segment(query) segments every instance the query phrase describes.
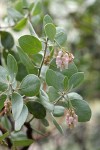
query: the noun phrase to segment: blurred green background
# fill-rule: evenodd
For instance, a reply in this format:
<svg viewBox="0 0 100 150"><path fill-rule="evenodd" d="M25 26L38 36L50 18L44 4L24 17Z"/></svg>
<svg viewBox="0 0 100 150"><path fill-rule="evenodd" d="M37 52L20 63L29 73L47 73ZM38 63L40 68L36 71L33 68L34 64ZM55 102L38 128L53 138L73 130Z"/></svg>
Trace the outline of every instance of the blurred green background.
<svg viewBox="0 0 100 150"><path fill-rule="evenodd" d="M84 97L90 104L92 111L92 117L90 122L88 123L79 124L74 130L70 131L67 126L64 120L62 124L64 131L64 136L61 136L55 129L51 129L52 134L49 136L38 141L31 146L29 150L68 150L100 150L100 0L40 0L41 2L40 13L36 15L32 18L33 25L37 33L41 36L42 34L42 19L45 14L49 14L53 19L55 24L60 26L64 28L67 34L67 41L65 45L75 56L75 62L79 69L81 71L85 72L85 81L76 91ZM7 13L7 7L14 6L17 10L21 11L22 4L21 0L0 0L0 26L5 25L7 21L6 15ZM21 33L12 33L17 37L28 31L26 27ZM34 2L34 0L28 0L29 3Z"/></svg>

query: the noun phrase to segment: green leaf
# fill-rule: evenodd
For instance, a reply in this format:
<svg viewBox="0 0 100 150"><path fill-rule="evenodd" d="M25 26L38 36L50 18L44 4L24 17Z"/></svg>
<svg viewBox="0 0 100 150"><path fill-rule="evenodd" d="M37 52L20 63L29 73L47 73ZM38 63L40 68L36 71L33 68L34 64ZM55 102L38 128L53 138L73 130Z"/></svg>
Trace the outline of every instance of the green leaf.
<svg viewBox="0 0 100 150"><path fill-rule="evenodd" d="M8 11L8 15L13 18L14 21L18 21L18 20L23 18L23 16L20 12L13 8L8 8L7 11Z"/></svg>
<svg viewBox="0 0 100 150"><path fill-rule="evenodd" d="M40 100L40 101L45 108L49 111L53 111L54 107L55 106L51 103L47 101L44 101L46 100L42 98L42 100Z"/></svg>
<svg viewBox="0 0 100 150"><path fill-rule="evenodd" d="M28 114L28 107L27 109L26 105L24 105L21 113L19 117L15 122L15 129L16 131L20 130L23 125L25 122L27 118Z"/></svg>
<svg viewBox="0 0 100 150"><path fill-rule="evenodd" d="M2 46L6 49L11 49L14 45L14 40L12 35L8 32L4 31L0 31L1 38L1 42Z"/></svg>
<svg viewBox="0 0 100 150"><path fill-rule="evenodd" d="M49 87L48 90L48 92L49 99L52 103L54 101L60 96L57 91L54 87Z"/></svg>
<svg viewBox="0 0 100 150"><path fill-rule="evenodd" d="M28 146L32 144L33 142L33 140L29 139L21 139L19 140L13 140L13 145L16 146Z"/></svg>
<svg viewBox="0 0 100 150"><path fill-rule="evenodd" d="M8 54L7 59L7 65L8 71L12 79L14 79L17 73L18 69L17 63L14 57L10 54Z"/></svg>
<svg viewBox="0 0 100 150"><path fill-rule="evenodd" d="M6 130L11 131L12 130L12 126L10 121L7 117L7 115L0 117L0 121L2 122L2 125Z"/></svg>
<svg viewBox="0 0 100 150"><path fill-rule="evenodd" d="M70 63L69 62L68 69L64 69L62 72L62 74L68 77L69 78L74 74L78 72L76 65L75 66L74 62Z"/></svg>
<svg viewBox="0 0 100 150"><path fill-rule="evenodd" d="M12 113L15 121L16 120L17 120L21 113L23 108L23 99L21 95L18 93L16 92L12 94Z"/></svg>
<svg viewBox="0 0 100 150"><path fill-rule="evenodd" d="M90 120L91 116L91 110L88 104L85 100L76 99L72 99L71 101L73 108L74 106L75 112L78 116L78 121L81 122L85 122Z"/></svg>
<svg viewBox="0 0 100 150"><path fill-rule="evenodd" d="M0 91L5 92L3 91L7 90L8 86L8 82L7 79L8 73L6 69L1 66L0 67Z"/></svg>
<svg viewBox="0 0 100 150"><path fill-rule="evenodd" d="M62 45L66 42L67 38L66 32L63 28L59 27L56 27L56 32L55 39L59 45Z"/></svg>
<svg viewBox="0 0 100 150"><path fill-rule="evenodd" d="M55 88L59 89L58 85L57 84L58 82L56 74L53 70L49 69L48 69L46 73L46 82L49 86L53 86Z"/></svg>
<svg viewBox="0 0 100 150"><path fill-rule="evenodd" d="M18 63L18 74L17 72L16 80L21 82L24 77L25 79L25 77L28 73L25 66L21 63Z"/></svg>
<svg viewBox="0 0 100 150"><path fill-rule="evenodd" d="M41 13L42 11L42 5L40 1L41 0L37 0L35 3L34 7L33 8L32 13L33 15L37 15Z"/></svg>
<svg viewBox="0 0 100 150"><path fill-rule="evenodd" d="M47 14L47 15L44 16L43 20L43 24L44 26L49 23L53 23L53 21L51 17Z"/></svg>
<svg viewBox="0 0 100 150"><path fill-rule="evenodd" d="M33 63L37 65L38 67L40 65L43 58L44 57L40 54L34 54L33 56L32 54L32 59Z"/></svg>
<svg viewBox="0 0 100 150"><path fill-rule="evenodd" d="M27 0L22 0L22 2L23 8L21 9L28 8L29 10L29 4Z"/></svg>
<svg viewBox="0 0 100 150"><path fill-rule="evenodd" d="M22 81L20 86L20 90L23 95L30 96L34 96L38 94L40 89L40 80L37 76L33 74L30 74L26 76Z"/></svg>
<svg viewBox="0 0 100 150"><path fill-rule="evenodd" d="M11 139L14 140L28 139L27 138L27 136L25 132L23 131L19 131L15 132L17 131L12 131L10 135L11 135Z"/></svg>
<svg viewBox="0 0 100 150"><path fill-rule="evenodd" d="M37 74L38 71L37 70L34 66L31 60L27 54L19 47L17 45L18 54L22 63L24 64L22 65L25 65L28 72L28 73L32 73Z"/></svg>
<svg viewBox="0 0 100 150"><path fill-rule="evenodd" d="M27 146L33 143L33 140L32 139L28 139L26 134L21 131L19 132L12 132L11 135L11 139L14 147L15 146Z"/></svg>
<svg viewBox="0 0 100 150"><path fill-rule="evenodd" d="M54 109L53 114L55 117L59 117L64 115L64 110L66 109L62 106L55 106Z"/></svg>
<svg viewBox="0 0 100 150"><path fill-rule="evenodd" d="M5 91L8 89L8 85L4 82L6 81L3 81L0 77L0 91L4 92Z"/></svg>
<svg viewBox="0 0 100 150"><path fill-rule="evenodd" d="M53 58L54 54L54 47L49 47L50 51L50 59Z"/></svg>
<svg viewBox="0 0 100 150"><path fill-rule="evenodd" d="M44 117L44 119L41 119L42 124L46 127L50 126L49 125L48 119L47 121Z"/></svg>
<svg viewBox="0 0 100 150"><path fill-rule="evenodd" d="M5 95L1 95L0 98L0 110L4 107L4 103L5 101L7 96Z"/></svg>
<svg viewBox="0 0 100 150"><path fill-rule="evenodd" d="M42 50L42 45L39 39L34 36L28 35L23 35L25 36L21 36L18 41L19 41L19 44L22 49L28 54L35 54Z"/></svg>
<svg viewBox="0 0 100 150"><path fill-rule="evenodd" d="M53 122L56 127L61 134L63 134L63 129L62 128L57 122L53 116L52 115Z"/></svg>
<svg viewBox="0 0 100 150"><path fill-rule="evenodd" d="M84 79L84 73L82 72L78 72L74 74L70 77L69 82L69 87L73 87L74 88L80 85L81 81L82 83Z"/></svg>
<svg viewBox="0 0 100 150"><path fill-rule="evenodd" d="M32 2L31 4L30 2L29 9L31 12L34 6L34 2Z"/></svg>
<svg viewBox="0 0 100 150"><path fill-rule="evenodd" d="M34 117L38 119L41 119L45 118L46 114L46 111L44 107L41 103L33 101L28 101L27 104L28 109L31 114L33 114Z"/></svg>
<svg viewBox="0 0 100 150"><path fill-rule="evenodd" d="M57 85L59 90L62 91L66 91L68 86L68 78L64 76L64 75L59 72L56 72L57 80L58 80ZM56 87L56 89L57 89L57 88Z"/></svg>
<svg viewBox="0 0 100 150"><path fill-rule="evenodd" d="M13 28L15 31L19 31L23 29L25 26L27 22L27 18L24 18L20 20Z"/></svg>
<svg viewBox="0 0 100 150"><path fill-rule="evenodd" d="M9 136L9 132L6 132L6 133L0 136L0 141L1 141L8 137Z"/></svg>
<svg viewBox="0 0 100 150"><path fill-rule="evenodd" d="M29 21L28 20L28 25L31 35L36 36L34 37L38 38L38 36L35 31L33 27L31 22Z"/></svg>
<svg viewBox="0 0 100 150"><path fill-rule="evenodd" d="M51 23L47 23L49 24L46 24L44 28L45 28L45 32L50 41L52 41L53 42L56 34L56 30L55 26Z"/></svg>
<svg viewBox="0 0 100 150"><path fill-rule="evenodd" d="M31 20L32 26L36 27L37 26L40 24L41 20L41 15L35 15L37 16L33 16Z"/></svg>
<svg viewBox="0 0 100 150"><path fill-rule="evenodd" d="M40 89L40 94L43 98L44 97L45 100L48 101L49 101L49 98L47 94L44 90Z"/></svg>
<svg viewBox="0 0 100 150"><path fill-rule="evenodd" d="M20 12L23 13L23 6L24 8L23 3L22 1L16 1L14 4L15 9Z"/></svg>
<svg viewBox="0 0 100 150"><path fill-rule="evenodd" d="M82 96L79 95L79 94L75 92L70 92L72 93L68 93L67 95L70 100L74 99L78 99L83 100Z"/></svg>
<svg viewBox="0 0 100 150"><path fill-rule="evenodd" d="M47 94L44 94L43 90L40 90L40 99L39 100L47 110L52 111L54 110L54 105L53 104L49 102L49 98L48 98Z"/></svg>
<svg viewBox="0 0 100 150"><path fill-rule="evenodd" d="M65 78L62 74L57 72L56 74L53 70L49 69L48 69L46 73L46 84L47 82L48 86L52 86L59 91L64 91L65 89Z"/></svg>
<svg viewBox="0 0 100 150"><path fill-rule="evenodd" d="M65 77L63 83L64 81L64 90L66 91L68 87L69 82L68 81L68 77L67 76Z"/></svg>

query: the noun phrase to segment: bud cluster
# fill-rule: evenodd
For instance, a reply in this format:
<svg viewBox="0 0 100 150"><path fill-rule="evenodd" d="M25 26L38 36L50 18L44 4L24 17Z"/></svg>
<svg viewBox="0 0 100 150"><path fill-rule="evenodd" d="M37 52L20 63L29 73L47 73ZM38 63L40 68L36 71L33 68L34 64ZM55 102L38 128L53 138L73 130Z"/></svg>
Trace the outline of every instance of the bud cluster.
<svg viewBox="0 0 100 150"><path fill-rule="evenodd" d="M69 109L67 112L66 117L66 121L69 127L70 128L74 128L77 124L78 120L78 116L76 115L74 110L73 109Z"/></svg>
<svg viewBox="0 0 100 150"><path fill-rule="evenodd" d="M59 67L61 71L64 69L68 69L68 64L73 61L74 57L72 53L67 53L60 50L58 53L58 54L56 58L56 64L58 69Z"/></svg>
<svg viewBox="0 0 100 150"><path fill-rule="evenodd" d="M10 100L6 100L4 103L4 113L6 114L10 112L11 110L11 101Z"/></svg>

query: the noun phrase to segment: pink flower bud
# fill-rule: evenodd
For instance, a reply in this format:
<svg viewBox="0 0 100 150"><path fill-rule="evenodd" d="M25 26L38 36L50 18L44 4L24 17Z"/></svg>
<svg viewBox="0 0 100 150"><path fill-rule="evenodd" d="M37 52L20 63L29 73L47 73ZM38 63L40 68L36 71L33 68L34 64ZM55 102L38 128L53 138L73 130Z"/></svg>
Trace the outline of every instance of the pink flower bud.
<svg viewBox="0 0 100 150"><path fill-rule="evenodd" d="M59 67L61 71L64 69L68 69L68 63L69 65L70 61L71 63L74 58L73 54L69 53L66 53L60 50L58 53L57 57L56 58L56 64L58 69Z"/></svg>
<svg viewBox="0 0 100 150"><path fill-rule="evenodd" d="M56 61L57 67L57 68L61 68L62 62L63 61L60 60Z"/></svg>
<svg viewBox="0 0 100 150"><path fill-rule="evenodd" d="M74 57L72 53L70 53L69 56L69 62L72 62L74 58Z"/></svg>
<svg viewBox="0 0 100 150"><path fill-rule="evenodd" d="M72 123L74 119L73 117L69 117L69 122Z"/></svg>
<svg viewBox="0 0 100 150"><path fill-rule="evenodd" d="M56 59L56 60L60 60L62 58L58 55Z"/></svg>
<svg viewBox="0 0 100 150"><path fill-rule="evenodd" d="M66 115L66 121L69 127L72 128L76 126L78 121L78 117L75 113L73 109L69 109Z"/></svg>
<svg viewBox="0 0 100 150"><path fill-rule="evenodd" d="M62 50L61 52L60 50L58 53L58 57L59 55L61 57L63 54Z"/></svg>

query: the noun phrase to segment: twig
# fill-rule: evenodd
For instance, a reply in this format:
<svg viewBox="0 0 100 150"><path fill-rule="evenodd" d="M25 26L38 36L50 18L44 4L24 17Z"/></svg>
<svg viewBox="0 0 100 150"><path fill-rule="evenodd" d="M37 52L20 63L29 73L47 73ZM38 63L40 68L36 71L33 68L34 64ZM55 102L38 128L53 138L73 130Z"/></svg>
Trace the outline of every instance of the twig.
<svg viewBox="0 0 100 150"><path fill-rule="evenodd" d="M32 116L32 118L27 122L30 123L34 118L34 116Z"/></svg>
<svg viewBox="0 0 100 150"><path fill-rule="evenodd" d="M45 43L44 55L39 69L38 78L40 76L41 70L44 62L47 49L48 42L48 38Z"/></svg>
<svg viewBox="0 0 100 150"><path fill-rule="evenodd" d="M59 98L54 101L54 104L57 104L61 98L63 98L62 94Z"/></svg>

